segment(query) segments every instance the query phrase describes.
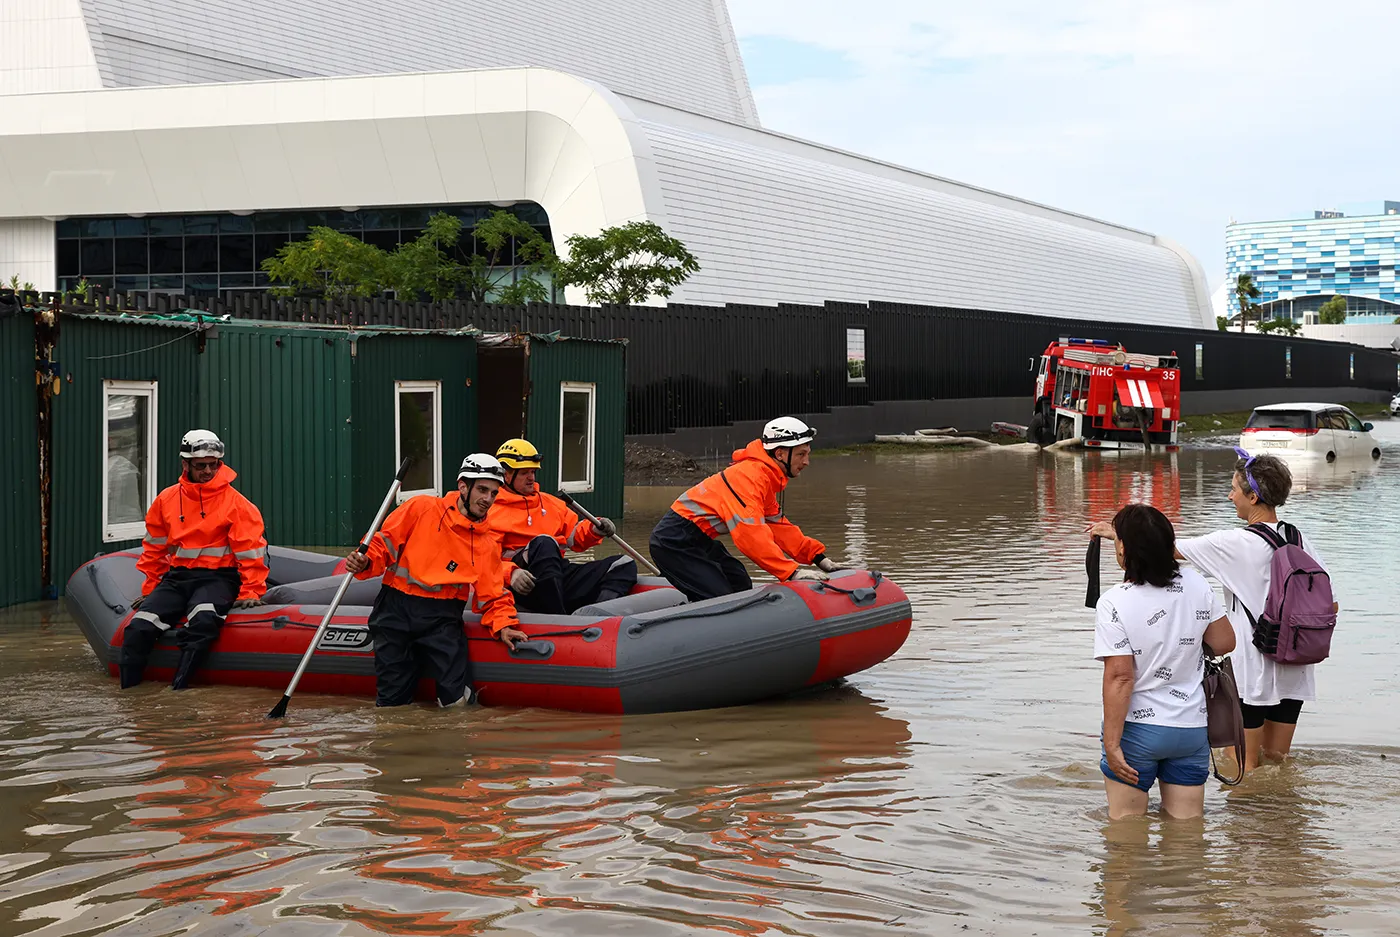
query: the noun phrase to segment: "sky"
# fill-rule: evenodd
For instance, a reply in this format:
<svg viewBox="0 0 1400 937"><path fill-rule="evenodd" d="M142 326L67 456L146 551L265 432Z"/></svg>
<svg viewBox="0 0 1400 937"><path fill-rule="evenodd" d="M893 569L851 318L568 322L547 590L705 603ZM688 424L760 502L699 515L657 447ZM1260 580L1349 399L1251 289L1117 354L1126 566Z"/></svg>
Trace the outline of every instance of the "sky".
<svg viewBox="0 0 1400 937"><path fill-rule="evenodd" d="M1147 231L1176 241L1195 253L1214 289L1224 278L1224 226L1229 222L1312 216L1313 209L1331 208L1354 214L1378 213L1383 199L1400 200L1400 127L1396 105L1400 79L1400 2L1367 0L1330 4L1292 0L980 0L974 4L933 0L888 0L868 6L844 0L727 0L762 123L767 128Z"/></svg>

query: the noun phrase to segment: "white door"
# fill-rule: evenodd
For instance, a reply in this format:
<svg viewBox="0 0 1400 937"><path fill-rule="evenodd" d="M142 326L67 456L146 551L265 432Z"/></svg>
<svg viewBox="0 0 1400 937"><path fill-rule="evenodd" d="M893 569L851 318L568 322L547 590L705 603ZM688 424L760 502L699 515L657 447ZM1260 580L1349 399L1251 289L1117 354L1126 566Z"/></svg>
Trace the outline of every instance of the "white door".
<svg viewBox="0 0 1400 937"><path fill-rule="evenodd" d="M1369 454L1370 444L1363 424L1357 416L1349 411L1344 411L1339 412L1347 427L1348 450L1346 455L1353 456L1359 456L1365 454Z"/></svg>
<svg viewBox="0 0 1400 937"><path fill-rule="evenodd" d="M1332 452L1338 458L1343 458L1350 454L1346 421L1339 410L1329 410L1318 414L1319 440L1318 450L1323 453Z"/></svg>

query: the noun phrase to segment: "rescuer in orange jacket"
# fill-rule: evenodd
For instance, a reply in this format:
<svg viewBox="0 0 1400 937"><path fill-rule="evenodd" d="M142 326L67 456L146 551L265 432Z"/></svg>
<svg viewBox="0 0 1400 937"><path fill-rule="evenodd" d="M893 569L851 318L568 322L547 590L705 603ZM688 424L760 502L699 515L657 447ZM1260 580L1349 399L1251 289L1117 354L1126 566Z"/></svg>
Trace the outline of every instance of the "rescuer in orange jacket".
<svg viewBox="0 0 1400 937"><path fill-rule="evenodd" d="M467 693L468 652L463 619L469 601L480 612L482 624L508 646L528 637L520 629L513 598L505 586L499 535L486 524L486 517L504 478L500 463L489 454L472 454L463 459L456 491L446 496L422 495L409 499L391 514L371 540L367 554L349 553L346 568L361 580L383 574L383 584L368 621L375 654L378 706L395 706L411 703L422 671L435 681L438 705L448 706L471 701Z"/></svg>
<svg viewBox="0 0 1400 937"><path fill-rule="evenodd" d="M521 608L544 614L569 614L584 606L628 594L637 582L636 562L629 555L612 556L586 563L570 563L564 559L564 549L582 553L616 532L612 521L599 517L596 522L581 520L561 499L539 490L535 475L540 466L538 449L525 439L510 439L500 446L496 454L506 474L506 482L490 512L489 523L501 534L503 554L512 564L509 583Z"/></svg>
<svg viewBox="0 0 1400 937"><path fill-rule="evenodd" d="M137 569L146 575L142 597L133 602L135 612L125 628L119 666L122 689L140 684L148 658L160 635L175 628L174 637L181 652L171 686L183 690L217 636L230 609L256 606L265 589L268 570L263 520L257 508L231 485L237 474L223 463L225 448L218 436L208 430L191 430L181 440L182 477L178 483L161 491L146 513L146 535ZM187 619L184 627L176 628L182 618Z"/></svg>
<svg viewBox="0 0 1400 937"><path fill-rule="evenodd" d="M750 589L753 584L743 564L730 555L716 538L728 532L737 548L762 568L782 581L828 579L828 573L840 568L825 555L825 547L784 517L777 496L809 463L814 430L798 418L780 417L767 423L760 438L733 454L733 465L695 485L678 498L656 526L650 538L650 555L664 576L693 602ZM815 565L817 570L799 568L801 563Z"/></svg>

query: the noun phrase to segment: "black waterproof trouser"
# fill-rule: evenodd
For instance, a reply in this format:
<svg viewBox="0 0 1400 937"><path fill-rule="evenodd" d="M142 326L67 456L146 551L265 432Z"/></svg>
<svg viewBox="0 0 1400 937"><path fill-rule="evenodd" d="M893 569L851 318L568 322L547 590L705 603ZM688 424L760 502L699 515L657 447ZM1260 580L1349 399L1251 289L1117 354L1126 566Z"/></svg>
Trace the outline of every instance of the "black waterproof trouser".
<svg viewBox="0 0 1400 937"><path fill-rule="evenodd" d="M706 534L691 521L671 510L658 522L651 535L649 545L652 559L663 575L692 602L749 590L753 587L751 577L742 563L728 552L722 543Z"/></svg>
<svg viewBox="0 0 1400 937"><path fill-rule="evenodd" d="M514 563L530 572L535 578L535 586L528 594L516 596L517 608L537 613L561 615L570 614L584 606L628 594L637 582L636 562L629 556L612 556L586 563L571 563L566 560L557 541L552 536L542 535L533 539L516 559Z"/></svg>
<svg viewBox="0 0 1400 937"><path fill-rule="evenodd" d="M419 680L424 677L435 680L437 701L443 706L451 705L463 699L467 692L468 648L463 622L466 603L460 599L435 599L408 594L386 585L381 588L367 622L374 649L376 681L376 704L383 707L405 705L413 700Z"/></svg>
<svg viewBox="0 0 1400 937"><path fill-rule="evenodd" d="M162 635L174 628L174 639L181 652L171 685L175 690L184 689L216 639L241 586L240 574L234 569L199 569L175 567L168 571L153 591L146 597L125 628L119 666L122 689L140 684L149 655ZM176 627L182 619L188 619L184 627Z"/></svg>

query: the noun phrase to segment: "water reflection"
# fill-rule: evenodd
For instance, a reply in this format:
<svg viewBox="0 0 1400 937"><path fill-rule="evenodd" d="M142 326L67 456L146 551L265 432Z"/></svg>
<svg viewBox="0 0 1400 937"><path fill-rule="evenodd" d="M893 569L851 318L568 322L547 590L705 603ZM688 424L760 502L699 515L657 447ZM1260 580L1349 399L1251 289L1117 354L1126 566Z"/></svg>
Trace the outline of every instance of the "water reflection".
<svg viewBox="0 0 1400 937"><path fill-rule="evenodd" d="M0 671L7 693L0 739L0 933L211 933L408 934L778 933L798 935L931 934L1390 934L1400 863L1396 733L1382 715L1400 706L1394 671L1400 542L1382 523L1400 511L1400 461L1303 471L1287 512L1325 551L1344 610L1332 659L1319 669L1320 702L1305 709L1291 765L1264 769L1232 793L1210 785L1203 822L1106 824L1098 769L1099 675L1084 598L1082 518L1111 515L1126 500L1152 500L1191 535L1237 523L1225 496L1233 455L1225 444L1166 456L1047 456L1017 452L824 455L790 488L785 510L837 557L875 564L905 586L916 609L916 628L897 657L836 690L744 709L625 718L532 711L376 710L360 700L298 698L286 724L263 721L270 699L261 691L205 687L177 695L156 684L119 694L56 605L0 612ZM631 489L623 536L641 543L677 489Z"/></svg>

